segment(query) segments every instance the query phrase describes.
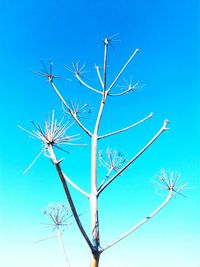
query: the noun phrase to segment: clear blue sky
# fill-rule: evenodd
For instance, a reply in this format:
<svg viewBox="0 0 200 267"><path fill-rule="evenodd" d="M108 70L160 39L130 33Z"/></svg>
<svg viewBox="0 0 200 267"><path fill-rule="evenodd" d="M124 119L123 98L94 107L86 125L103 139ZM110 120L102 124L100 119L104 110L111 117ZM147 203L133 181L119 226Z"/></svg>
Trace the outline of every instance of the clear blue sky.
<svg viewBox="0 0 200 267"><path fill-rule="evenodd" d="M57 241L53 239L36 245L35 241L52 233L39 223L46 221L41 212L50 202L66 201L63 192L52 164L47 158L41 157L30 171L24 176L23 172L34 157L40 151L41 145L18 129L17 124L29 128L31 119L42 123L44 115L54 109L58 115L62 106L46 81L31 71L40 69L40 60L48 61L50 57L54 61L56 74L63 76L70 77L63 65L69 65L75 59L87 64L89 81L95 86L97 85L96 74L93 67L95 63L102 64L103 54L102 39L111 34L120 32L119 38L121 42L114 43L115 48L109 50L109 76L111 80L125 61L136 48L141 49L127 70L124 77L132 76L134 80L146 85L140 92L109 100L106 107L100 131L103 133L123 127L145 116L151 112L156 113L153 119L125 133L101 142L99 148L111 147L119 149L128 158L137 153L161 126L165 118L170 120L170 131L164 133L148 151L121 177L107 189L100 202L101 238L104 245L147 215L162 201L162 197L155 194L152 180L161 168L179 171L192 189L186 192L189 198L178 197L172 200L168 206L146 225L125 240L102 255L101 266L130 267L169 267L199 267L200 213L199 107L199 38L197 34L199 27L199 8L196 0L185 1L175 0L162 1L132 0L124 1L69 1L59 0L55 1L23 0L21 1L0 1L0 78L1 101L0 162L0 265L4 267L47 267L63 266ZM89 148L70 148L71 154L65 156L64 170L80 185L88 191L90 167ZM88 250L76 227L72 226L66 233L64 237L72 267L88 266L89 260ZM78 99L88 102L94 110L90 120L84 123L92 127L99 98L74 80L72 82L58 81L57 85L67 99ZM89 211L88 203L72 189L79 211ZM88 230L89 213L81 217ZM71 132L76 134L79 129L75 126ZM87 138L83 133L83 141L88 142ZM74 256L78 248L79 256Z"/></svg>

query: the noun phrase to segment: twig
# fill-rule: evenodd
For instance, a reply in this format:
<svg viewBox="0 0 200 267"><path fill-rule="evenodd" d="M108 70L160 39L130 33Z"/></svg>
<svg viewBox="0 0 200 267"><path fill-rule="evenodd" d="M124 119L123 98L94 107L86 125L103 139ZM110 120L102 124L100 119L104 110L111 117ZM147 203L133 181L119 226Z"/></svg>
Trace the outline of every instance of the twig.
<svg viewBox="0 0 200 267"><path fill-rule="evenodd" d="M86 87L93 91L97 93L101 94L103 93L99 91L89 85L84 82L78 74L75 74L75 76L80 82L82 84Z"/></svg>
<svg viewBox="0 0 200 267"><path fill-rule="evenodd" d="M91 137L92 135L90 131L83 125L73 112L68 105L62 96L53 82L51 81L50 83L56 93L60 99L63 104L67 109L73 118L82 129Z"/></svg>
<svg viewBox="0 0 200 267"><path fill-rule="evenodd" d="M99 192L100 189L109 177L111 173L114 169L112 166L108 171L105 177L100 184L98 190Z"/></svg>
<svg viewBox="0 0 200 267"><path fill-rule="evenodd" d="M110 94L110 93L107 95L114 97L119 96L123 96L121 95L127 94L131 91L132 91L136 90L137 86L139 89L138 83L138 81L136 84L131 86L130 84L127 89L120 93Z"/></svg>
<svg viewBox="0 0 200 267"><path fill-rule="evenodd" d="M108 89L108 93L110 91L117 81L123 72L124 70L130 62L135 55L136 55L139 50L140 49L136 49L129 59L127 61L121 70L112 83Z"/></svg>
<svg viewBox="0 0 200 267"><path fill-rule="evenodd" d="M110 39L106 38L104 40L104 59L103 74L103 93L105 97L106 88L107 84L106 85L107 79L107 56L108 48L109 40Z"/></svg>
<svg viewBox="0 0 200 267"><path fill-rule="evenodd" d="M112 135L120 133L129 129L138 125L148 119L152 117L153 115L153 113L150 113L148 116L137 122L129 126L119 130L103 135L98 137L98 139L100 139L111 136Z"/></svg>
<svg viewBox="0 0 200 267"><path fill-rule="evenodd" d="M26 169L24 172L25 175L31 168L42 154L45 150L46 149L45 145L43 148L36 157Z"/></svg>
<svg viewBox="0 0 200 267"><path fill-rule="evenodd" d="M160 136L162 132L168 129L167 127L166 127L169 122L168 120L165 120L163 125L156 135L137 153L139 154L137 154L122 168L117 173L111 177L109 181L107 181L97 193L99 195L110 183L114 180L126 169L140 156L141 156L146 149Z"/></svg>
<svg viewBox="0 0 200 267"><path fill-rule="evenodd" d="M45 241L50 239L55 238L58 236L56 235L52 235L54 236L47 237L34 242L35 244L38 243ZM51 225L51 224L50 223L50 225Z"/></svg>
<svg viewBox="0 0 200 267"><path fill-rule="evenodd" d="M64 177L68 183L78 191L81 193L89 199L89 194L87 193L74 183L70 180L72 179L69 179L63 172Z"/></svg>
<svg viewBox="0 0 200 267"><path fill-rule="evenodd" d="M97 72L98 77L101 84L102 88L104 88L103 80L102 80L99 69L99 66L95 66L95 68Z"/></svg>
<svg viewBox="0 0 200 267"><path fill-rule="evenodd" d="M62 234L60 230L58 229L60 228L56 229L57 233L58 240L60 245L60 248L63 254L65 261L66 262L68 267L70 267L70 264L66 253L62 237Z"/></svg>
<svg viewBox="0 0 200 267"><path fill-rule="evenodd" d="M120 241L139 228L141 226L144 224L159 212L169 201L173 196L172 191L171 189L168 194L168 195L163 203L148 216L144 219L141 221L136 225L126 232L119 237L108 245L103 248L102 247L102 252L118 243Z"/></svg>

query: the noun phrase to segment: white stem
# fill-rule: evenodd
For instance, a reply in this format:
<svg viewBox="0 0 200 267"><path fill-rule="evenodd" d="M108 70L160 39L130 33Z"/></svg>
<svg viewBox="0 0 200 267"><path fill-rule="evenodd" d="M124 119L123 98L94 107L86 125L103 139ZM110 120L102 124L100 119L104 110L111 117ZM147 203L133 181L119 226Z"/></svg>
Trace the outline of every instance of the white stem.
<svg viewBox="0 0 200 267"><path fill-rule="evenodd" d="M62 234L59 229L56 229L57 233L58 241L59 239L60 248L63 254L65 261L67 267L70 267L70 265L65 249L64 244L62 238Z"/></svg>
<svg viewBox="0 0 200 267"><path fill-rule="evenodd" d="M63 172L65 180L73 187L78 191L88 198L89 198L89 194L88 194L78 186L74 183L70 180L72 179L69 179Z"/></svg>
<svg viewBox="0 0 200 267"><path fill-rule="evenodd" d="M166 127L169 122L168 120L165 120L162 127L161 128L155 136L140 150L129 162L114 175L110 179L110 180L105 183L98 192L98 195L113 181L126 169L138 158L142 155L147 148L160 136L162 132L168 129L167 127Z"/></svg>
<svg viewBox="0 0 200 267"><path fill-rule="evenodd" d="M96 69L99 80L101 84L102 88L104 88L104 86L100 73L99 68L100 67L96 66Z"/></svg>
<svg viewBox="0 0 200 267"><path fill-rule="evenodd" d="M53 82L50 82L51 85L58 96L63 104L67 109L73 118L82 129L91 137L92 135L88 129L82 124L73 112L66 102L62 96Z"/></svg>
<svg viewBox="0 0 200 267"><path fill-rule="evenodd" d="M31 163L28 167L24 172L25 175L31 168L42 154L46 148L45 146L39 153L36 157Z"/></svg>
<svg viewBox="0 0 200 267"><path fill-rule="evenodd" d="M113 96L111 97L120 96L126 94L132 90L134 90L132 88L130 89L128 89L120 93L112 94L108 94L108 96Z"/></svg>
<svg viewBox="0 0 200 267"><path fill-rule="evenodd" d="M103 180L99 186L98 190L100 190L100 189L103 185L105 182L109 177L114 168L112 167L111 167Z"/></svg>
<svg viewBox="0 0 200 267"><path fill-rule="evenodd" d="M123 72L124 70L125 69L132 59L136 54L139 50L140 49L136 49L129 59L127 61L121 70L112 83L108 89L108 93L110 91L117 81Z"/></svg>
<svg viewBox="0 0 200 267"><path fill-rule="evenodd" d="M103 93L90 86L83 81L78 74L75 74L75 76L80 82L82 84L86 87L93 91L98 93L101 94Z"/></svg>
<svg viewBox="0 0 200 267"><path fill-rule="evenodd" d="M173 196L172 191L173 190L170 190L168 195L163 203L148 216L144 219L134 226L129 230L123 234L115 240L108 245L103 248L102 251L103 251L113 246L123 239L136 230L144 224L159 212L169 201Z"/></svg>
<svg viewBox="0 0 200 267"><path fill-rule="evenodd" d="M137 122L129 126L113 132L103 135L98 137L98 139L100 139L111 136L112 135L120 133L129 129L138 125L148 119L152 117L153 115L153 113L150 113L148 116Z"/></svg>

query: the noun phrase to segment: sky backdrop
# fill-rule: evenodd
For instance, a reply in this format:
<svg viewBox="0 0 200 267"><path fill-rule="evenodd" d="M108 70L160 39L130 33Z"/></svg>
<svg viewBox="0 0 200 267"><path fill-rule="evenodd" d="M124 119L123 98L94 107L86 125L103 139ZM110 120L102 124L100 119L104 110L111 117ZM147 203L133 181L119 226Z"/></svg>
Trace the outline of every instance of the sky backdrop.
<svg viewBox="0 0 200 267"><path fill-rule="evenodd" d="M166 118L170 121L170 130L164 133L126 172L107 188L100 199L100 220L102 245L106 244L145 217L162 202L163 197L155 193L155 186L152 182L162 168L180 172L183 180L189 184L189 189L185 193L188 198L177 196L158 215L132 235L102 255L100 266L131 267L169 267L199 267L200 211L199 99L199 6L196 0L184 1L176 0L160 1L156 0L112 1L83 1L45 0L0 1L0 84L1 96L0 169L0 265L4 267L49 267L64 266L56 239L35 243L42 238L52 235L52 230L40 224L47 221L41 211L51 203L67 202L53 166L47 157L41 157L26 175L22 174L41 149L41 144L19 129L18 125L31 130L31 120L42 123L45 115L55 109L57 118L61 118L62 106L46 80L33 72L41 69L41 59L48 63L49 59L53 60L55 73L60 76L73 80L58 80L56 84L66 99L79 100L90 105L93 113L84 122L90 130L94 125L99 100L99 96L80 85L64 67L64 63L69 67L72 61L77 60L87 65L87 77L90 84L100 89L93 65L103 65L103 39L115 33L121 33L115 38L120 40L113 43L114 48L110 47L108 59L108 82L111 82L126 60L136 48L141 49L122 77L129 81L129 78L145 86L140 90L118 98L108 98L100 130L102 134L122 128L154 112L154 118L129 131L100 142L99 149L105 150L108 146L122 152L128 160L135 155L152 137L159 129ZM85 190L89 192L90 162L90 144L86 147L69 147L70 155L64 154L65 159L63 166L66 173ZM75 225L65 230L64 238L71 267L89 266L89 251ZM89 231L89 207L87 201L71 188L79 212L87 211L81 218L85 227ZM71 134L82 132L75 126L69 130ZM90 142L83 132L82 137L83 142ZM103 168L99 166L99 180L103 172ZM117 85L123 85L122 78Z"/></svg>

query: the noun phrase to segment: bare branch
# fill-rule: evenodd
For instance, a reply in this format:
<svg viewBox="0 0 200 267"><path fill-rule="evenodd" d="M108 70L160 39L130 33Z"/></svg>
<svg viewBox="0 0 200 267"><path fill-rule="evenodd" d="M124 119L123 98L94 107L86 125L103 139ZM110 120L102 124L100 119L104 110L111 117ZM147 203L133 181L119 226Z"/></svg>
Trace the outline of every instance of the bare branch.
<svg viewBox="0 0 200 267"><path fill-rule="evenodd" d="M91 114L92 112L91 108L88 107L90 106L86 103L83 104L77 100L74 102L70 100L68 102L69 109L70 108L73 113L79 120L81 119L85 119L89 118L84 116L87 114ZM70 114L68 110L66 110L62 102L62 107L64 112L68 114Z"/></svg>
<svg viewBox="0 0 200 267"><path fill-rule="evenodd" d="M111 94L107 94L110 96L119 96L127 94L131 91L134 91L135 92L143 87L144 85L143 86L139 85L139 82L137 82L134 84L132 84L132 79L131 77L129 82L128 82L124 79L123 78L125 85L118 86L116 87L120 87L122 90L122 92L121 93Z"/></svg>
<svg viewBox="0 0 200 267"><path fill-rule="evenodd" d="M56 93L65 107L66 107L70 114L80 127L91 137L92 135L90 131L84 126L76 116L70 108L69 106L64 99L60 93L55 85L51 80L50 83Z"/></svg>
<svg viewBox="0 0 200 267"><path fill-rule="evenodd" d="M70 180L72 179L69 179L63 172L64 177L68 183L78 191L89 199L89 197L90 197L88 193L87 193L79 187L74 183Z"/></svg>
<svg viewBox="0 0 200 267"><path fill-rule="evenodd" d="M99 70L99 66L95 66L95 68L97 72L98 77L101 84L102 88L104 88L103 79L102 81L101 75Z"/></svg>
<svg viewBox="0 0 200 267"><path fill-rule="evenodd" d="M107 59L108 47L110 40L111 39L105 38L104 41L104 59L103 74L103 93L105 97L106 88L107 84L106 85L107 79Z"/></svg>
<svg viewBox="0 0 200 267"><path fill-rule="evenodd" d="M114 169L112 166L108 171L105 177L100 184L98 190L100 190L100 189L109 177L111 173Z"/></svg>
<svg viewBox="0 0 200 267"><path fill-rule="evenodd" d="M173 171L169 172L166 172L164 169L163 171L162 169L161 174L157 175L158 182L155 181L154 183L158 188L168 190L172 190L172 192L173 196L177 194L181 195L182 196L188 198L180 191L187 189L188 184L183 184L179 181L180 177L180 173L174 173Z"/></svg>
<svg viewBox="0 0 200 267"><path fill-rule="evenodd" d="M57 235L55 235L45 238L39 240L34 242L35 243L39 243L53 238L57 237Z"/></svg>
<svg viewBox="0 0 200 267"><path fill-rule="evenodd" d="M46 149L45 145L43 148L36 157L26 169L24 172L25 175L31 168L42 154L45 150Z"/></svg>
<svg viewBox="0 0 200 267"><path fill-rule="evenodd" d="M60 248L63 254L65 261L66 262L68 267L70 267L70 264L66 253L62 237L62 232L58 229L56 229L57 233L58 241L59 239Z"/></svg>
<svg viewBox="0 0 200 267"><path fill-rule="evenodd" d="M169 122L168 120L165 120L163 125L156 135L145 145L147 146L145 146L130 160L124 167L111 177L109 181L107 181L97 193L98 193L98 195L113 181L125 170L138 158L142 155L147 148L160 136L162 132L168 129L167 127L166 127Z"/></svg>
<svg viewBox="0 0 200 267"><path fill-rule="evenodd" d="M144 224L159 212L169 201L173 196L172 191L173 190L170 190L166 198L163 203L148 216L137 224L137 225L134 226L129 230L123 234L115 240L108 245L103 248L102 251L102 252L118 243L119 242L130 234L136 230Z"/></svg>
<svg viewBox="0 0 200 267"><path fill-rule="evenodd" d="M77 74L75 74L75 76L80 82L82 84L86 87L93 91L97 93L101 94L103 93L99 91L89 85L83 81L79 75Z"/></svg>
<svg viewBox="0 0 200 267"><path fill-rule="evenodd" d="M132 59L137 53L139 50L140 49L136 49L129 59L127 61L121 70L112 83L108 89L108 93L110 91L117 81L122 74L125 69Z"/></svg>
<svg viewBox="0 0 200 267"><path fill-rule="evenodd" d="M138 125L148 119L152 117L153 117L153 113L151 112L148 116L137 122L129 126L119 130L103 135L98 137L98 139L100 139L111 136L112 135L120 133L129 129Z"/></svg>
<svg viewBox="0 0 200 267"><path fill-rule="evenodd" d="M79 216L74 205L70 192L67 185L65 177L59 164L54 153L53 148L50 144L48 148L48 149L51 156L52 161L56 169L62 184L66 195L70 206L76 222L79 229L87 243L91 250L92 252L94 248L86 232L85 231L79 218Z"/></svg>

